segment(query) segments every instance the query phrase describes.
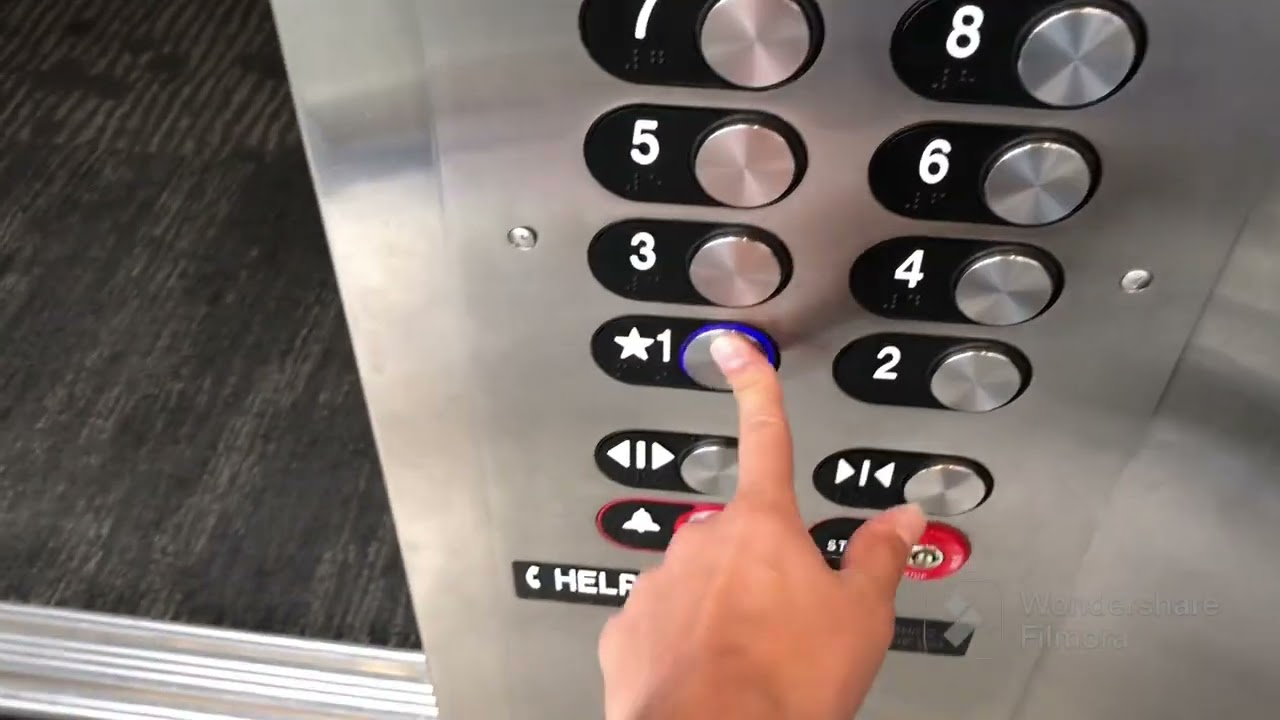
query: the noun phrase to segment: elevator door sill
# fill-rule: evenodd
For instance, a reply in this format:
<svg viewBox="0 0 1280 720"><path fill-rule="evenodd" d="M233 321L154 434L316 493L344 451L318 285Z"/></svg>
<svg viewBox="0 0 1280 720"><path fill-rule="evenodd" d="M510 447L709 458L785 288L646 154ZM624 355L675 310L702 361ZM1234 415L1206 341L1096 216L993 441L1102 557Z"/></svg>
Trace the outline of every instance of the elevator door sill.
<svg viewBox="0 0 1280 720"><path fill-rule="evenodd" d="M0 603L0 714L11 713L20 717L51 718L226 720L230 718L436 718L435 697L422 653L155 621L83 611Z"/></svg>

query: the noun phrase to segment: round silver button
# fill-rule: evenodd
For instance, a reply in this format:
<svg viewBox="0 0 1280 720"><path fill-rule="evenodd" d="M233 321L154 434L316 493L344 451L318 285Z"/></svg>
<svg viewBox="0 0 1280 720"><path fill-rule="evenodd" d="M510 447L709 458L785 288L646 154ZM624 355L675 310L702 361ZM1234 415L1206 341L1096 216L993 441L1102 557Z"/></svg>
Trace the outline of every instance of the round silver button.
<svg viewBox="0 0 1280 720"><path fill-rule="evenodd" d="M795 180L797 168L794 153L784 137L770 128L751 123L737 123L720 128L707 137L697 152L695 160L695 174L702 189L713 199L728 206L743 208L753 208L767 205L780 199L791 187Z"/></svg>
<svg viewBox="0 0 1280 720"><path fill-rule="evenodd" d="M934 372L930 385L931 391L936 400L945 407L958 411L978 413L990 411L1008 404L1021 392L1024 378L1017 365L1005 354L991 349L969 349L955 353L945 359Z"/></svg>
<svg viewBox="0 0 1280 720"><path fill-rule="evenodd" d="M707 241L697 249L689 265L689 277L695 289L710 302L723 307L748 307L764 302L776 292L782 280L782 267L774 251L766 244L745 236L720 236Z"/></svg>
<svg viewBox="0 0 1280 720"><path fill-rule="evenodd" d="M1085 6L1062 10L1046 17L1032 29L1019 53L1017 70L1027 92L1046 105L1066 108L1083 106L1100 100L1117 90L1129 75L1137 59L1138 47L1134 31L1124 19L1109 10Z"/></svg>
<svg viewBox="0 0 1280 720"><path fill-rule="evenodd" d="M728 82L743 88L763 88L779 84L793 77L804 64L812 49L812 30L808 19L799 5L792 0L718 0L707 13L700 32L700 45L704 59L715 72Z"/></svg>
<svg viewBox="0 0 1280 720"><path fill-rule="evenodd" d="M735 333L759 347L762 352L767 352L753 336L724 327L713 327L700 331L686 343L681 360L684 371L694 382L703 387L715 390L730 390L729 383L711 355L710 347L716 338L727 333Z"/></svg>
<svg viewBox="0 0 1280 720"><path fill-rule="evenodd" d="M736 488L738 473L737 448L722 441L712 441L696 446L686 454L680 465L680 471L683 481L691 488L703 494L728 497L732 496Z"/></svg>
<svg viewBox="0 0 1280 720"><path fill-rule="evenodd" d="M955 302L963 314L976 323L994 326L1008 326L1028 321L1041 313L1051 300L1055 291L1055 283L1048 269L1038 260L1018 252L1002 252L976 260L962 272L955 289Z"/></svg>
<svg viewBox="0 0 1280 720"><path fill-rule="evenodd" d="M1025 226L1046 225L1066 218L1080 207L1092 189L1092 171L1082 154L1068 145L1054 141L1034 141L1019 145L1008 151L994 163L985 180L984 193L986 203L992 212L1009 223Z"/></svg>
<svg viewBox="0 0 1280 720"><path fill-rule="evenodd" d="M916 473L906 483L903 490L905 501L919 505L925 514L937 516L955 516L971 511L983 502L988 492L987 484L975 470L967 466L947 463L929 466Z"/></svg>

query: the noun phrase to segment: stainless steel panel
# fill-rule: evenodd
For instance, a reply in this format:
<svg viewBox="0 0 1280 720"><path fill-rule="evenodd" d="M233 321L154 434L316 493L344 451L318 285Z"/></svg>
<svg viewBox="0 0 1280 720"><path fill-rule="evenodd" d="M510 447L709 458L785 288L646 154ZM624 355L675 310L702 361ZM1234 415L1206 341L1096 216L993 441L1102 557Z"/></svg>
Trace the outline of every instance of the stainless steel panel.
<svg viewBox="0 0 1280 720"><path fill-rule="evenodd" d="M597 230L619 219L642 216L749 222L777 233L795 255L795 279L782 295L756 308L707 310L706 316L757 322L783 344L783 373L797 434L796 471L806 518L841 514L808 484L813 465L836 449L874 446L969 456L990 467L996 492L979 510L952 520L972 537L975 557L962 572L944 582L905 586L898 604L903 615L946 617L948 601L958 597L983 619L969 659L891 656L863 717L900 719L1055 717L1080 709L1090 718L1128 718L1134 709L1187 718L1205 684L1183 682L1188 666L1232 688L1243 715L1269 712L1267 684L1230 680L1227 648L1258 664L1264 646L1258 634L1232 642L1186 624L1183 661L1152 644L1132 662L1156 655L1160 661L1135 671L1122 651L1094 664L1021 640L1021 629L1045 623L1027 597L1073 597L1101 586L1120 594L1146 592L1149 578L1182 593L1207 592L1198 582L1228 584L1234 600L1254 568L1225 565L1195 572L1144 546L1120 512L1130 506L1150 525L1183 512L1191 539L1219 549L1244 532L1261 548L1275 537L1249 493L1264 482L1248 467L1198 524L1195 506L1174 495L1148 507L1141 502L1169 465L1141 465L1119 486L1228 253L1266 183L1279 146L1272 121L1280 107L1266 70L1280 7L1249 1L1140 0L1151 40L1144 66L1129 87L1100 105L1068 112L938 104L916 97L898 82L889 64L889 36L910 1L822 2L828 35L821 57L798 82L763 94L628 86L594 66L576 33L579 0L274 0L278 23L442 712L449 718L578 717L600 707L594 644L605 610L516 600L510 583L513 558L616 567L643 567L654 559L617 549L596 536L593 513L624 490L601 477L590 454L600 436L629 427L732 434L734 414L728 397L620 385L593 366L586 343L601 321L645 310L692 316L690 308L640 305L613 296L595 282L586 266L586 245ZM884 321L859 310L846 290L847 269L862 250L891 236L920 232L1026 242L1051 250L1066 269L1066 290L1050 312L1025 325L972 332L1019 346L1036 368L1030 389L1009 407L982 416L861 405L837 391L829 374L832 357L849 340L880 330L964 333L966 328ZM1086 208L1062 224L1043 228L994 228L912 222L882 210L866 187L866 166L877 144L902 127L929 119L1063 127L1088 137L1102 157L1101 188ZM713 210L629 204L598 187L584 168L581 145L589 124L612 108L636 101L753 108L777 114L798 129L811 149L811 168L794 195L763 210ZM1143 294L1124 293L1119 279L1133 267L1153 272L1155 282ZM516 225L536 228L541 241L530 251L515 250L505 238ZM1138 673L1162 694L1135 700L1122 678ZM1234 619L1225 600L1219 622L1235 636L1252 631ZM1144 554L1160 569L1129 574L1126 559ZM1238 619L1258 620L1258 607L1240 597Z"/></svg>

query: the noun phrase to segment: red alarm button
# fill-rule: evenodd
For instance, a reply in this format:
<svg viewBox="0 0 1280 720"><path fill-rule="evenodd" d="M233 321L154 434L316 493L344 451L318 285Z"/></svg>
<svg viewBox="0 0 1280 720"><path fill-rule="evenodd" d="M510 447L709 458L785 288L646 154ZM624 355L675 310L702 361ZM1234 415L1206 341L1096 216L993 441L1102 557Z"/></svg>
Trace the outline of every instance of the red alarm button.
<svg viewBox="0 0 1280 720"><path fill-rule="evenodd" d="M675 524L675 530L679 530L686 523L699 521L715 515L724 510L724 505L717 505L705 504L696 506L694 510L685 514L678 518Z"/></svg>
<svg viewBox="0 0 1280 720"><path fill-rule="evenodd" d="M935 580L947 577L958 571L968 561L970 554L970 547L967 537L960 531L952 526L937 522L929 522L920 540L912 549L904 576L914 580Z"/></svg>

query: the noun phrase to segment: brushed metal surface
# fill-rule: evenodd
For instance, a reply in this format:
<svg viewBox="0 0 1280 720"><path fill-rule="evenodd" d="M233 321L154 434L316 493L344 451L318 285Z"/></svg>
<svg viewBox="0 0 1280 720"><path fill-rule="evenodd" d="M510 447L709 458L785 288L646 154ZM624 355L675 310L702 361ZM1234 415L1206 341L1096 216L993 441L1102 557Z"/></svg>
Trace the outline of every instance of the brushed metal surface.
<svg viewBox="0 0 1280 720"><path fill-rule="evenodd" d="M984 198L990 210L1005 221L1022 226L1046 225L1062 220L1078 209L1087 197L1093 181L1089 165L1077 150L1063 143L1048 141L1037 141L1022 144L1008 150L991 165L984 182Z"/></svg>
<svg viewBox="0 0 1280 720"><path fill-rule="evenodd" d="M772 248L762 242L746 236L727 235L713 238L698 247L689 263L689 278L695 290L709 301L724 307L748 307L765 301L776 292L783 279L782 266Z"/></svg>
<svg viewBox="0 0 1280 720"><path fill-rule="evenodd" d="M917 503L926 514L944 517L958 515L971 511L981 503L987 493L986 483L971 467L949 463L928 466L911 476L903 487L903 494L907 502Z"/></svg>
<svg viewBox="0 0 1280 720"><path fill-rule="evenodd" d="M957 352L946 357L933 372L930 381L930 390L936 400L950 409L970 413L984 413L1003 407L1015 398L1026 381L1018 367L1006 354L990 349L972 349Z"/></svg>
<svg viewBox="0 0 1280 720"><path fill-rule="evenodd" d="M716 73L729 82L744 88L764 88L784 82L800 70L812 50L814 33L804 12L794 0L718 0L706 13L699 36L701 51L708 64Z"/></svg>
<svg viewBox="0 0 1280 720"><path fill-rule="evenodd" d="M738 476L738 457L737 448L720 441L711 441L693 448L682 460L680 466L681 477L686 484L701 493L727 498L731 498L736 488Z"/></svg>
<svg viewBox="0 0 1280 720"><path fill-rule="evenodd" d="M795 181L798 161L786 140L775 130L759 125L743 123L734 123L711 132L695 152L694 169L698 181L707 195L724 204L736 208L756 208L770 204L782 197Z"/></svg>
<svg viewBox="0 0 1280 720"><path fill-rule="evenodd" d="M961 312L972 321L986 325L1006 326L1023 323L1039 315L1049 303L1056 290L1054 279L1041 261L1023 253L1009 251L983 257L965 268L956 283L954 300Z"/></svg>
<svg viewBox="0 0 1280 720"><path fill-rule="evenodd" d="M1116 13L1097 7L1082 6L1068 8L1051 14L1033 28L1020 48L1017 69L1025 88L1031 95L1045 104L1057 107L1076 107L1098 101L1115 91L1130 73L1137 58L1137 41L1134 30Z"/></svg>
<svg viewBox="0 0 1280 720"><path fill-rule="evenodd" d="M981 619L966 659L892 655L874 687L861 720L1130 719L1270 716L1280 697L1273 675L1275 574L1267 570L1276 535L1275 440L1275 255L1249 256L1243 269L1270 305L1229 293L1225 301L1240 319L1224 321L1183 363L1184 377L1169 388L1173 416L1149 423L1214 282L1277 160L1280 94L1267 91L1280 6L1248 0L1135 0L1153 39L1142 68L1125 90L1103 103L1070 113L931 103L900 86L889 63L889 36L912 0L821 3L828 31L822 55L802 78L765 94L624 85L596 68L579 45L576 0L429 2L425 0L275 0L290 74L443 718L581 718L600 707L595 638L608 610L515 599L509 563L518 558L643 569L656 558L610 546L596 536L593 513L623 492L595 468L591 449L602 434L625 426L735 435L733 400L726 395L625 386L602 375L586 353L587 338L609 317L646 310L598 287L586 266L585 245L601 227L623 218L649 216L757 224L777 234L794 253L794 281L780 296L755 308L697 310L759 325L779 339L786 357L781 369L796 430L796 473L802 511L809 522L844 514L806 482L819 459L858 444L971 457L991 469L997 490L981 508L952 520L974 543L964 570L942 581L906 584L899 597L900 615L947 618L955 606ZM896 322L861 312L847 291L849 266L864 249L887 238L922 233L1029 243L1051 250L1065 268L1065 290L1050 314L1023 325L979 330L1026 353L1036 379L1016 403L984 415L862 405L833 390L833 354L855 337L889 331L966 334L965 327ZM1095 144L1105 168L1095 198L1070 220L1040 229L916 223L884 211L867 191L865 167L875 147L900 128L924 121L965 121L1068 128ZM785 201L757 211L634 205L603 191L583 168L582 136L598 116L631 101L759 108L793 124L811 151L807 178ZM1027 598L1148 597L1157 589L1164 600L1219 596L1222 612L1205 621L1115 617L1132 639L1128 648L1083 653L1023 639L1023 630L1053 624ZM1143 293L1124 293L1119 279L1132 268L1147 268L1157 280ZM536 228L540 240L532 251L512 249L505 234L518 225ZM1153 443L1120 481L1148 431ZM1243 343L1220 355L1217 332Z"/></svg>

